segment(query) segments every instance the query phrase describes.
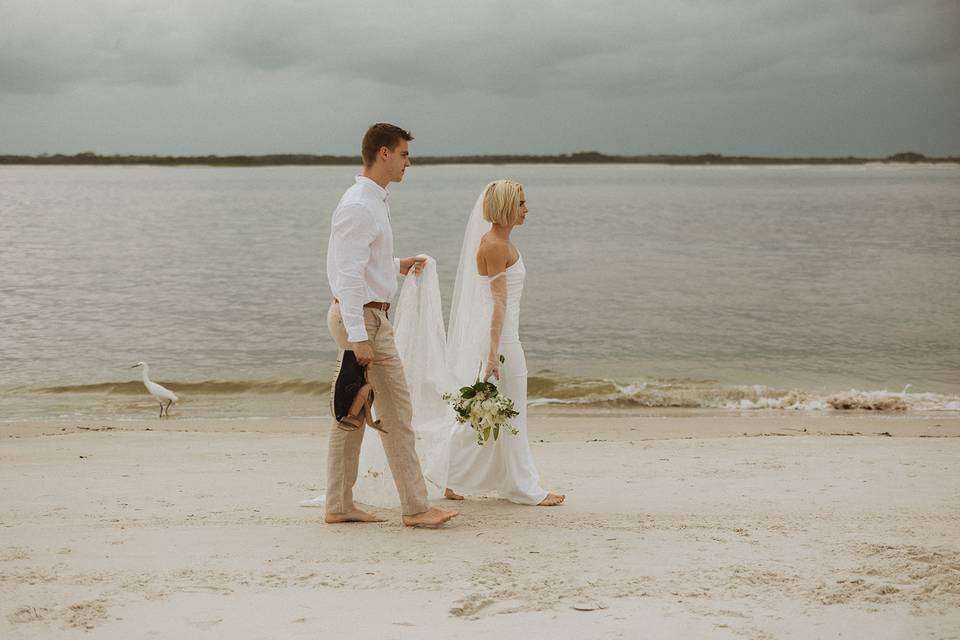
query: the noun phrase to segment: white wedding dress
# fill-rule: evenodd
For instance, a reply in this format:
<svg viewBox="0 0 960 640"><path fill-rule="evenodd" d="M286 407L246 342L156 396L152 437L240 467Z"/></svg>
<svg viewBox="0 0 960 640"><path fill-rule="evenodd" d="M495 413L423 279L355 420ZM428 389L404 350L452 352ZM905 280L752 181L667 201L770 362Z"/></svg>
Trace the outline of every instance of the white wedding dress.
<svg viewBox="0 0 960 640"><path fill-rule="evenodd" d="M542 489L529 447L526 422L527 408L527 369L524 352L519 337L520 303L526 271L521 257L504 272L491 278L474 274L480 279L484 308L492 307L490 281L504 276L507 282L506 308L498 352L504 357L500 380L496 382L499 393L511 398L518 413L510 422L519 433L515 435L503 431L498 439L478 446L476 433L470 425L453 422L446 452L434 456L426 470L427 478L434 482L439 480L456 492L471 495L495 495L520 504L538 505L549 493Z"/></svg>
<svg viewBox="0 0 960 640"><path fill-rule="evenodd" d="M547 496L540 483L526 437L527 366L519 335L520 302L526 271L521 257L502 274L489 278L476 272L476 256L481 238L490 226L482 220L482 192L470 215L465 233L451 308L449 334L445 335L436 261L429 257L420 276L405 278L396 302L394 332L411 397L417 451L432 500L441 497L446 487L470 496L498 496L518 503L537 505ZM471 425L457 423L452 409L442 398L443 393L456 393L460 387L473 384L488 353L493 303L490 284L501 277L506 279L506 304L499 351L504 357L498 391L511 398L519 414L510 421L519 433L502 432L498 440L479 445ZM399 499L378 433L366 428L361 447L358 478L353 490L354 501L380 507L398 507ZM323 495L300 503L304 506L324 506Z"/></svg>

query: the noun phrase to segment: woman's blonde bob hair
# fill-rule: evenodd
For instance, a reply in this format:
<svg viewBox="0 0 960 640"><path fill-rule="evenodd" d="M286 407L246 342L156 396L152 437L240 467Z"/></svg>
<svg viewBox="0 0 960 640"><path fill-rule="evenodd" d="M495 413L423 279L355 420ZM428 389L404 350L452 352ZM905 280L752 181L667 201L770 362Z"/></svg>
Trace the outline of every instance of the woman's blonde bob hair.
<svg viewBox="0 0 960 640"><path fill-rule="evenodd" d="M511 180L504 179L491 182L485 189L483 200L483 217L487 222L504 226L514 226L519 218L521 197L523 188L521 184Z"/></svg>

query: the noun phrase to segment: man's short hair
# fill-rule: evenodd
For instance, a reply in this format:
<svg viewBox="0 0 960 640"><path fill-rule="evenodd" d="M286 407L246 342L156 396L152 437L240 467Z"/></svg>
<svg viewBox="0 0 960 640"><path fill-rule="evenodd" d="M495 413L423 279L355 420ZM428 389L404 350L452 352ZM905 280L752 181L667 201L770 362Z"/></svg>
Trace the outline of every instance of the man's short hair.
<svg viewBox="0 0 960 640"><path fill-rule="evenodd" d="M362 155L364 166L370 166L374 163L380 148L385 147L393 151L401 140L412 141L413 137L409 132L397 126L387 123L378 123L370 126L363 137L362 146Z"/></svg>

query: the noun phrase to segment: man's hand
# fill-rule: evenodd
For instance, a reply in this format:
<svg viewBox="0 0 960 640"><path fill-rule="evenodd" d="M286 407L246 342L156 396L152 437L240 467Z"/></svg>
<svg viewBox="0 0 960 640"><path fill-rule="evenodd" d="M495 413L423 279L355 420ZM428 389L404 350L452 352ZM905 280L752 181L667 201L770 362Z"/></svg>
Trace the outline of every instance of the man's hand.
<svg viewBox="0 0 960 640"><path fill-rule="evenodd" d="M415 275L419 275L421 273L426 261L426 256L420 255L406 258L400 260L400 271L402 275L407 275L412 266Z"/></svg>
<svg viewBox="0 0 960 640"><path fill-rule="evenodd" d="M368 366L373 363L374 355L372 348L368 340L361 342L353 342L349 343L355 355L358 362L361 366Z"/></svg>

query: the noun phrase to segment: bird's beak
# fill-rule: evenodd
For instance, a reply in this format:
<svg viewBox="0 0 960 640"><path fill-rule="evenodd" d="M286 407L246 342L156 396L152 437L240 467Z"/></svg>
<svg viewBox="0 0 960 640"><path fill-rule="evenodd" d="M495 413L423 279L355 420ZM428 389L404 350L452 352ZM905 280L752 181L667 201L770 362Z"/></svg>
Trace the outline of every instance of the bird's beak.
<svg viewBox="0 0 960 640"><path fill-rule="evenodd" d="M136 368L140 365L134 365L130 368Z"/></svg>

